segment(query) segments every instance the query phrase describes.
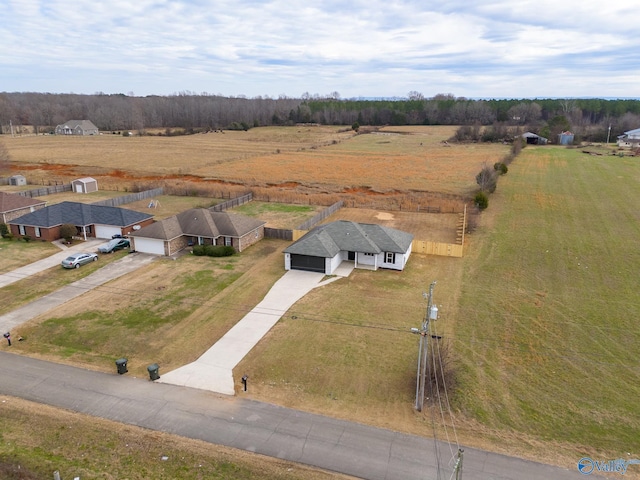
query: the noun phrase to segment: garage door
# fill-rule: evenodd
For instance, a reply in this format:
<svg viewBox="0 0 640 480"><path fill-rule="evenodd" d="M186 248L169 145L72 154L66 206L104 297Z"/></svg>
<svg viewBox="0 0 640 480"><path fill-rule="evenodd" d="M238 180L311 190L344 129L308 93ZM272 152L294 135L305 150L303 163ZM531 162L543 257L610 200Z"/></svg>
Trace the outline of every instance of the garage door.
<svg viewBox="0 0 640 480"><path fill-rule="evenodd" d="M95 225L95 234L97 238L111 239L113 235L122 233L120 227L109 226L103 225Z"/></svg>
<svg viewBox="0 0 640 480"><path fill-rule="evenodd" d="M161 240L144 238L134 237L134 247L137 252L150 253L152 254L163 255L165 254L164 245L164 241Z"/></svg>
<svg viewBox="0 0 640 480"><path fill-rule="evenodd" d="M291 269L310 271L316 272L325 273L325 257L318 257L295 254L291 254Z"/></svg>

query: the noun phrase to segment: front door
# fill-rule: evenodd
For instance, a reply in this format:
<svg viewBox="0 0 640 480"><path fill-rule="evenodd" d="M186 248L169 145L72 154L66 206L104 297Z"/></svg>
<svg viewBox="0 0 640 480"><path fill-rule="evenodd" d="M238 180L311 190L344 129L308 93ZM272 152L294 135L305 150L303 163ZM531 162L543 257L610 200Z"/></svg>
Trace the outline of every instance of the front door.
<svg viewBox="0 0 640 480"><path fill-rule="evenodd" d="M355 252L351 251L349 251L348 254L348 260L351 261L355 261Z"/></svg>

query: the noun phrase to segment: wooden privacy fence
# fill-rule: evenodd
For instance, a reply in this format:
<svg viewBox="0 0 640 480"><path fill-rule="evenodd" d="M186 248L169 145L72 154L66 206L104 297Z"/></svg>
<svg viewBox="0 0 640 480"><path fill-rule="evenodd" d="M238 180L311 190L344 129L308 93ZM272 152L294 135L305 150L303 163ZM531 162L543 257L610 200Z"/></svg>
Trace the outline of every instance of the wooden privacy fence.
<svg viewBox="0 0 640 480"><path fill-rule="evenodd" d="M163 188L156 188L154 189L148 190L141 192L134 193L118 197L116 197L95 202L92 204L95 205L117 207L117 206L127 204L161 195L163 194Z"/></svg>
<svg viewBox="0 0 640 480"><path fill-rule="evenodd" d="M459 257L463 257L463 245L417 240L412 241L412 253L435 255L444 256Z"/></svg>
<svg viewBox="0 0 640 480"><path fill-rule="evenodd" d="M239 197L234 198L216 205L210 208L211 211L220 212L224 211L230 208L237 206L242 205L251 201L252 201L253 197L252 193L248 193Z"/></svg>
<svg viewBox="0 0 640 480"><path fill-rule="evenodd" d="M72 191L72 187L71 183L67 184L63 184L44 187L36 189L17 192L19 195L27 197L39 197L62 192L68 191Z"/></svg>
<svg viewBox="0 0 640 480"><path fill-rule="evenodd" d="M302 224L298 226L296 230L309 230L318 223L331 215L342 208L344 203L343 201L339 201L323 210L310 219L306 221Z"/></svg>
<svg viewBox="0 0 640 480"><path fill-rule="evenodd" d="M265 227L264 230L264 236L267 238L273 238L282 240L293 241L293 231L289 229L280 229Z"/></svg>

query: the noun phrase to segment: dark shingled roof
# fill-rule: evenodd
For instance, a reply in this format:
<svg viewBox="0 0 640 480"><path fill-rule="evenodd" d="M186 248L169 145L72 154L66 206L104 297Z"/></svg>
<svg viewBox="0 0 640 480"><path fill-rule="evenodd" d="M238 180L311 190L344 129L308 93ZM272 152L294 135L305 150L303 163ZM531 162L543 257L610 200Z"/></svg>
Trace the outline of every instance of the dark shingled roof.
<svg viewBox="0 0 640 480"><path fill-rule="evenodd" d="M184 235L195 236L210 238L216 238L221 236L234 237L241 237L264 225L266 222L242 215L232 214L225 212L215 212L211 210L202 208L195 208L182 212L177 215L152 224L137 231L130 236L168 240Z"/></svg>
<svg viewBox="0 0 640 480"><path fill-rule="evenodd" d="M413 235L402 231L374 224L364 224L342 220L316 227L284 250L285 253L322 257L332 257L341 251L350 251L376 254L384 252L405 253L409 248L413 239Z"/></svg>
<svg viewBox="0 0 640 480"><path fill-rule="evenodd" d="M48 228L64 224L72 224L77 226L96 225L109 225L123 227L130 226L153 217L148 214L116 207L86 204L75 202L61 202L22 216L9 223Z"/></svg>

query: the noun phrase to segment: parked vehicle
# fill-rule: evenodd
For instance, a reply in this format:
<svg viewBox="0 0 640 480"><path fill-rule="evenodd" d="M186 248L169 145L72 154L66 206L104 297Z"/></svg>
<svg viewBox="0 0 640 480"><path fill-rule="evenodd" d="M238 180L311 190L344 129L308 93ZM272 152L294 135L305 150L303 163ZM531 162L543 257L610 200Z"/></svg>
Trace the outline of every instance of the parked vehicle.
<svg viewBox="0 0 640 480"><path fill-rule="evenodd" d="M98 260L98 255L94 253L81 252L83 253L75 253L71 255L64 259L61 263L62 267L67 268L79 268L80 266L90 262Z"/></svg>
<svg viewBox="0 0 640 480"><path fill-rule="evenodd" d="M99 247L98 250L101 253L111 253L118 250L130 247L130 241L125 238L116 238L111 240L107 243Z"/></svg>

